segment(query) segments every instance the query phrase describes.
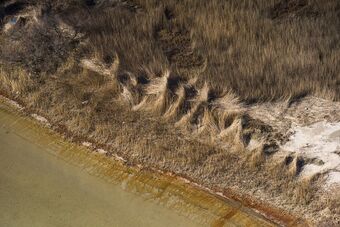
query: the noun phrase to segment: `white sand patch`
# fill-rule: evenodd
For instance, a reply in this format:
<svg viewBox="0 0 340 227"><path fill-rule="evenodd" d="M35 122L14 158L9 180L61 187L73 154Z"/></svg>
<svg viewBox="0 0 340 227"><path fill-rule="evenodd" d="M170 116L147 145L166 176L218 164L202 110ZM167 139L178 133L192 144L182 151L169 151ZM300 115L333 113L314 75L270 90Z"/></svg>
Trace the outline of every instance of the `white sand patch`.
<svg viewBox="0 0 340 227"><path fill-rule="evenodd" d="M340 148L340 122L334 123L330 123L323 121L307 126L296 126L292 128L294 132L289 141L283 147L284 150L292 151L303 156L304 157L316 160L322 160L317 162L306 164L303 169L302 176L311 176L317 173L326 173L328 176L326 185L335 184L340 184L340 154L339 156Z"/></svg>
<svg viewBox="0 0 340 227"><path fill-rule="evenodd" d="M21 106L21 105L14 101L7 99L10 104L11 105L20 110L24 109L25 108Z"/></svg>
<svg viewBox="0 0 340 227"><path fill-rule="evenodd" d="M331 186L335 185L339 186L340 184L340 172L336 171L338 172L333 171L329 173L327 181L327 186Z"/></svg>
<svg viewBox="0 0 340 227"><path fill-rule="evenodd" d="M126 163L124 162L127 162L127 160L115 154L113 154L113 158L118 161Z"/></svg>
<svg viewBox="0 0 340 227"><path fill-rule="evenodd" d="M87 141L83 142L82 141L82 145L86 147L91 147L94 145L90 142L85 142Z"/></svg>
<svg viewBox="0 0 340 227"><path fill-rule="evenodd" d="M102 149L97 149L97 152L100 154L107 154L108 152L106 150Z"/></svg>
<svg viewBox="0 0 340 227"><path fill-rule="evenodd" d="M4 101L15 108L19 110L23 110L25 108L16 102L1 95L0 94L0 99L4 100Z"/></svg>
<svg viewBox="0 0 340 227"><path fill-rule="evenodd" d="M31 116L38 121L48 126L50 126L50 125L47 119L41 116L36 114L32 114Z"/></svg>

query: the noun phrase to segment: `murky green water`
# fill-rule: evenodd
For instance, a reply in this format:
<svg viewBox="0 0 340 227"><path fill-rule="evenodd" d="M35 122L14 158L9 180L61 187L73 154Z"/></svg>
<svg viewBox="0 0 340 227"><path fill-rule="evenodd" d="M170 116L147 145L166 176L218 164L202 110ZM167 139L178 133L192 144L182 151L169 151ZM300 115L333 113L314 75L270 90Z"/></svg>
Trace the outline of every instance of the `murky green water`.
<svg viewBox="0 0 340 227"><path fill-rule="evenodd" d="M165 176L150 171L128 168L117 162L78 146L64 141L60 137L49 130L38 126L34 121L22 116L0 101L0 226L32 226L37 227L64 226L139 226L177 226L272 226L271 223L256 215L240 205L231 201L227 202L193 187L174 177Z"/></svg>

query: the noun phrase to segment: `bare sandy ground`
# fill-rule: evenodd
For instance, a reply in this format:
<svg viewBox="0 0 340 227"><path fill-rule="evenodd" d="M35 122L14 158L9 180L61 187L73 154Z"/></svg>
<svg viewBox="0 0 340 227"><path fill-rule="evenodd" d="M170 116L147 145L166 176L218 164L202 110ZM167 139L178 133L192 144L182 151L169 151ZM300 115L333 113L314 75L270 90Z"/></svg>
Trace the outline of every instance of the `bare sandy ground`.
<svg viewBox="0 0 340 227"><path fill-rule="evenodd" d="M291 104L286 102L282 102L261 104L251 107L249 111L251 115L273 126L278 132L282 133L281 150L277 155L282 156L293 154L305 158L306 162L300 174L300 178L309 178L317 174L321 174L324 178L326 183L321 186L326 190L332 188L339 188L340 184L340 102L335 102L315 97L308 97Z"/></svg>

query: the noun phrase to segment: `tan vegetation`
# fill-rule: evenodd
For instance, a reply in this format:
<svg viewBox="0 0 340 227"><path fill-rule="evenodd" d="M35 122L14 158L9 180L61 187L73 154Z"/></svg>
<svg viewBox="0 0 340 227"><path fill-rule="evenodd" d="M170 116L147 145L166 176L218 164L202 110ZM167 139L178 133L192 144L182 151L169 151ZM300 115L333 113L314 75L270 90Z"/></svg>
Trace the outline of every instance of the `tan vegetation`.
<svg viewBox="0 0 340 227"><path fill-rule="evenodd" d="M121 72L127 70L137 74L141 73L139 66L156 67L156 71L162 68L166 68L182 77L198 77L200 83L208 82L215 89L227 89L234 92L243 100L247 102L294 98L310 94L332 99L339 100L339 92L335 92L339 86L338 62L339 58L339 2L334 0L319 1L309 0L245 1L239 2L214 0L203 2L188 0L183 1L179 4L175 1L144 1L140 0L128 3L124 1L117 1L114 8L106 4L88 13L77 13L73 10L68 17L71 24L76 24L82 32L88 33L91 46L98 55L108 59L114 53L118 53L123 64L120 68ZM131 10L132 4L137 10ZM79 20L82 14L83 19Z"/></svg>
<svg viewBox="0 0 340 227"><path fill-rule="evenodd" d="M333 202L323 200L316 187L322 182L322 175L301 182L299 176L304 164L309 161L295 154L278 157L274 155L280 150L279 144L285 140L286 131L272 123L271 118L262 120L259 111L253 111L249 105L254 102L285 100L288 106L306 95L313 95L339 101L339 28L340 5L337 0L317 1L288 0L204 1L185 0L180 2L174 1L139 0L133 1L39 1L17 5L11 1L2 2L0 13L2 27L9 23L14 15L23 14L25 23L19 23L0 34L0 92L23 103L29 111L36 112L47 118L57 130L61 130L78 141L86 140L123 157L131 164L142 164L177 173L194 179L205 186L222 188L237 187L240 192L263 198L270 195L270 201L288 210L318 221L323 217L312 217ZM338 209L330 206L333 220L326 220L333 224L340 220Z"/></svg>

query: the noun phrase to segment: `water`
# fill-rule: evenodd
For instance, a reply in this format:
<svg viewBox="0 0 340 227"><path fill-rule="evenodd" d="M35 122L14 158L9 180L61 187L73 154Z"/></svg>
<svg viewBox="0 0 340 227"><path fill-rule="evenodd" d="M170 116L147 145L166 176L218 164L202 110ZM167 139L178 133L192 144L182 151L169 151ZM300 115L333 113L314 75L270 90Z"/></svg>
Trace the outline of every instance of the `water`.
<svg viewBox="0 0 340 227"><path fill-rule="evenodd" d="M274 226L270 222L255 214L235 202L223 200L191 186L175 177L165 176L159 173L127 167L102 155L94 153L82 147L66 142L60 137L48 129L41 127L26 117L21 116L6 104L0 102L0 226L33 226L37 227L62 226L94 226L98 227L103 226L177 226Z"/></svg>

